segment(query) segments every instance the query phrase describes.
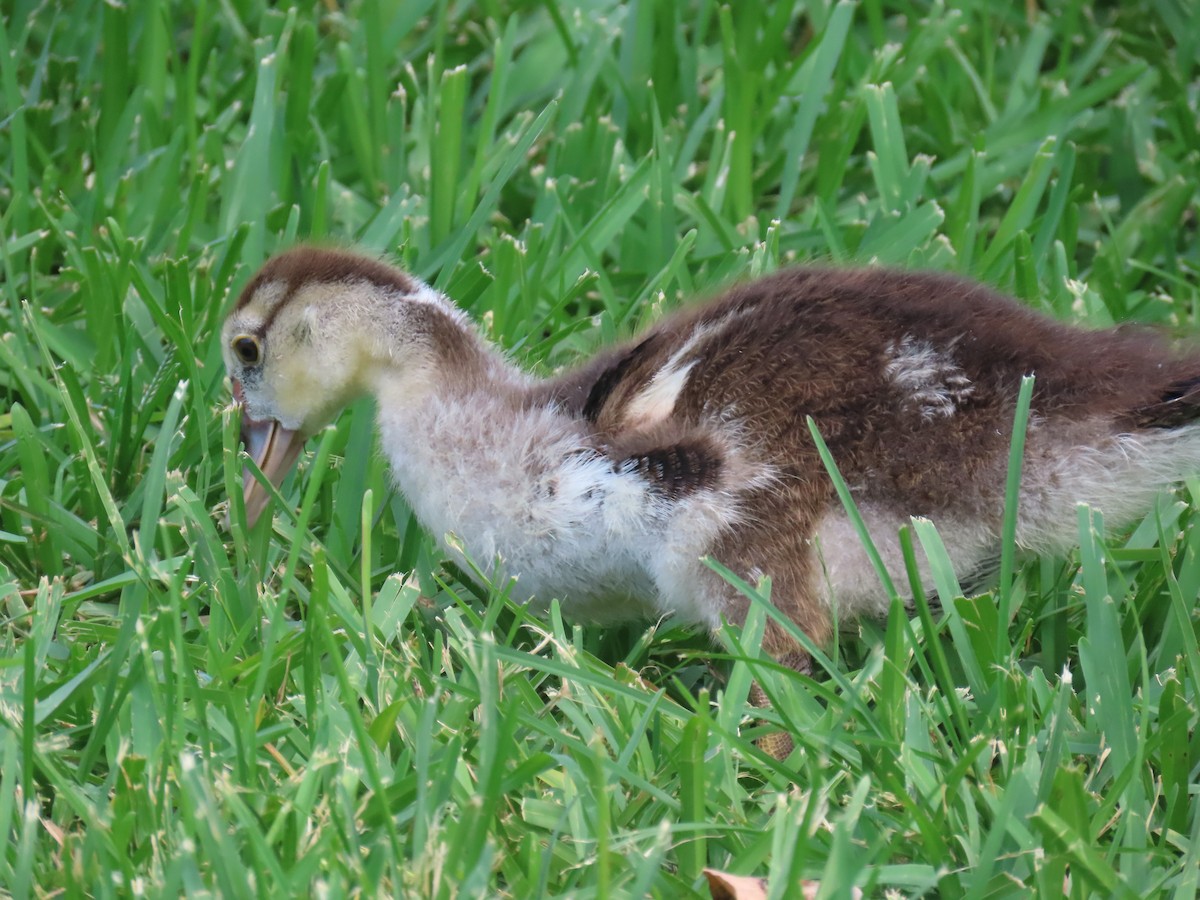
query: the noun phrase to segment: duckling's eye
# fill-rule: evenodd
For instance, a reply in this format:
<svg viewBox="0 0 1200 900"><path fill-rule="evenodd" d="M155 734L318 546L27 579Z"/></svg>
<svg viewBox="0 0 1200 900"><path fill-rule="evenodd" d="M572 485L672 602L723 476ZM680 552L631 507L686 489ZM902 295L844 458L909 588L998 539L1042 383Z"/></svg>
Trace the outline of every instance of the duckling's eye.
<svg viewBox="0 0 1200 900"><path fill-rule="evenodd" d="M239 335L232 340L231 347L241 362L247 365L257 365L261 360L261 348L259 340L255 337L250 335Z"/></svg>

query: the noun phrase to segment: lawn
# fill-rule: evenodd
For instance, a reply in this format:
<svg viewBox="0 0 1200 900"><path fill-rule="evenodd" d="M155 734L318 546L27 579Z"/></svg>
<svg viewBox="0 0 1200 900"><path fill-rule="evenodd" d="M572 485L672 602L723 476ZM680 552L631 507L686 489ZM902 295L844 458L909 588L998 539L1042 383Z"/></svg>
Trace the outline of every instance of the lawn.
<svg viewBox="0 0 1200 900"><path fill-rule="evenodd" d="M285 11L257 0L4 2L0 44L0 895L54 896L708 897L704 867L767 878L771 897L793 897L804 878L829 896L1012 896L1195 897L1200 886L1198 594L1200 590L1200 477L1178 487L1131 533L1108 533L1097 513L1079 510L1080 550L1067 560L1021 558L987 594L964 597L940 558L936 523L914 522L912 548L934 559L942 601L845 628L812 680L777 668L754 650L765 604L720 646L665 621L598 629L522 608L472 573L448 566L389 483L365 403L312 441L270 524L226 530L225 513L243 466L215 333L232 297L271 252L310 238L386 255L447 292L524 365L549 373L687 299L783 265L812 261L921 267L970 274L1060 317L1096 325L1135 321L1186 334L1200 320L1200 33L1188 1L989 3L534 0L330 1ZM753 739L782 725L798 742L787 763L762 754ZM746 703L752 676L776 699L764 722Z"/></svg>

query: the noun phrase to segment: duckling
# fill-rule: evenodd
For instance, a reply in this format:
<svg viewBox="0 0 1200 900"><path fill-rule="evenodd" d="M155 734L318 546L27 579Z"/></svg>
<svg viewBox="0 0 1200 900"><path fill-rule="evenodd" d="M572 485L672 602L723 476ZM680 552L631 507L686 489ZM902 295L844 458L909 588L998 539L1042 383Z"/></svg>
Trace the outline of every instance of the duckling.
<svg viewBox="0 0 1200 900"><path fill-rule="evenodd" d="M1154 332L1127 329L1087 330L1059 323L981 285L952 276L881 269L794 268L733 287L711 301L685 308L564 374L542 379L521 370L480 334L450 299L391 265L345 251L301 247L272 258L247 284L223 327L221 341L250 456L274 484L280 485L306 440L361 394L377 401L379 438L397 486L422 524L454 558L468 558L494 576L515 579L515 595L547 601L556 597L576 620L595 622L669 615L709 628L744 620L748 602L702 561L711 556L750 583L769 575L772 603L819 645L831 639L831 621L885 613L888 601L817 454L805 419L811 415L837 461L895 584L907 584L897 530L914 515L934 519L960 576L987 570L999 552L1007 459L1019 381L1036 375L1020 494L1017 541L1033 553L1063 553L1075 543L1077 503L1101 508L1111 523L1128 524L1147 511L1160 488L1200 470L1200 352L1178 350ZM763 647L785 664L807 673L810 658L783 629L769 623ZM265 510L269 494L249 475L243 490L250 524Z"/></svg>

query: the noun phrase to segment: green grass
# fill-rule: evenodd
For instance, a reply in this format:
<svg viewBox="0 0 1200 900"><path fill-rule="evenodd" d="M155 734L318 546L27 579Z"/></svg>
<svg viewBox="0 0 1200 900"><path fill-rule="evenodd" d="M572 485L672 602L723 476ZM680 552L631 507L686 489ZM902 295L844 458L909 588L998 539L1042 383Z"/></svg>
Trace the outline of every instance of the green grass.
<svg viewBox="0 0 1200 900"><path fill-rule="evenodd" d="M798 878L821 880L825 893L979 898L1041 894L1196 897L1200 874L1197 599L1200 588L1199 478L1166 497L1132 534L1111 534L1085 509L1078 522L1082 550L1071 560L1019 560L996 593L963 598L932 523L915 522L907 546L930 557L944 612L923 602L842 636L812 681L781 670L753 650L765 605L715 658L705 637L666 626L595 629L529 613L446 567L390 486L374 447L370 407L358 407L313 443L271 532L225 533L222 508L241 471L215 332L231 296L269 253L308 237L390 254L455 297L525 364L548 372L689 297L793 261L877 262L971 273L1062 317L1193 330L1200 317L1200 36L1186 1L1049 2L1028 22L1025 4L675 2L349 2L280 12L258 1L11 3L0 27L0 392L0 891L18 896L143 894L704 897L703 866L770 877L772 897L793 896ZM752 739L782 722L799 744L788 766L762 756ZM752 675L776 701L764 724L745 703Z"/></svg>

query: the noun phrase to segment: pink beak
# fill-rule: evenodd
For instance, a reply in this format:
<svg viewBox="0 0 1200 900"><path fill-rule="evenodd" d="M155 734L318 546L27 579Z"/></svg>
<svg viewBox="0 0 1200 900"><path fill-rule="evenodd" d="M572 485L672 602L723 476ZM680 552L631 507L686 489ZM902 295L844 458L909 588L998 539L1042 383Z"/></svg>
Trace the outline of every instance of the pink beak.
<svg viewBox="0 0 1200 900"><path fill-rule="evenodd" d="M235 403L242 407L241 437L247 453L276 488L280 486L297 459L303 444L296 431L285 428L274 420L257 420L250 417L244 407L244 398L240 382L233 380L233 395ZM248 525L253 527L269 501L271 495L247 468L244 473L243 480L244 501Z"/></svg>

